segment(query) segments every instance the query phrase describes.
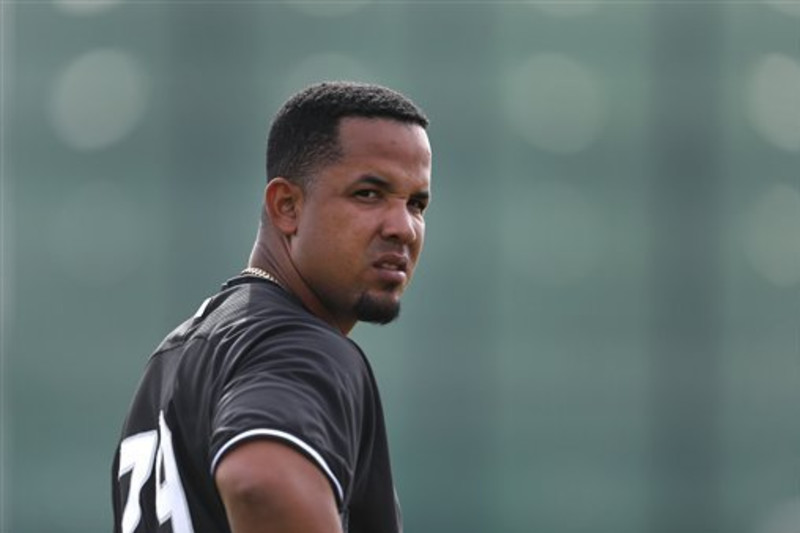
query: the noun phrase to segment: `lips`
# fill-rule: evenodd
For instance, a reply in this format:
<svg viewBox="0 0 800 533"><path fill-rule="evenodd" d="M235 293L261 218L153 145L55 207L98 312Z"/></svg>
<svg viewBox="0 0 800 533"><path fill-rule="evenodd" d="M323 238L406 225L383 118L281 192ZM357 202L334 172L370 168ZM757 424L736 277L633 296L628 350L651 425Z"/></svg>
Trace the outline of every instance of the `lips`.
<svg viewBox="0 0 800 533"><path fill-rule="evenodd" d="M398 254L390 254L383 256L373 263L374 268L396 271L407 272L408 260L405 256Z"/></svg>
<svg viewBox="0 0 800 533"><path fill-rule="evenodd" d="M372 265L378 272L380 279L388 283L395 284L401 284L407 281L409 260L406 256L399 254L385 254L375 261Z"/></svg>

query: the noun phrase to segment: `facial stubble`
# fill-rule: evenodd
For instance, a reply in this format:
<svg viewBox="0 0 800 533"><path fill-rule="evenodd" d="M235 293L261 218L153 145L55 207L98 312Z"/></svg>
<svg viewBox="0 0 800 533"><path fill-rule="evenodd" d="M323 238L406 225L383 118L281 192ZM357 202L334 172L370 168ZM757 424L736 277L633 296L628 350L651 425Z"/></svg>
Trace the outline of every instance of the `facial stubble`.
<svg viewBox="0 0 800 533"><path fill-rule="evenodd" d="M388 297L384 298L376 297L364 292L360 296L355 306L355 311L357 320L367 322L382 324L387 324L393 321L399 316L400 310L400 302L392 299Z"/></svg>

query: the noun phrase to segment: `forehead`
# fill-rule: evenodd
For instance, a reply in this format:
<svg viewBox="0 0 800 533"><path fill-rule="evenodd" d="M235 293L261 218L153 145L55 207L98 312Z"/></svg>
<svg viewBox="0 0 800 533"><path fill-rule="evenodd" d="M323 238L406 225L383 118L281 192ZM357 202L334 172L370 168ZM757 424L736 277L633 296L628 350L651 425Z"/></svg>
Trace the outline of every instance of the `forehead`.
<svg viewBox="0 0 800 533"><path fill-rule="evenodd" d="M425 128L413 123L406 123L391 119L379 118L347 117L340 121L338 132L338 140L342 155L340 163L353 166L376 166L375 171L391 172L426 181L430 181L431 149Z"/></svg>

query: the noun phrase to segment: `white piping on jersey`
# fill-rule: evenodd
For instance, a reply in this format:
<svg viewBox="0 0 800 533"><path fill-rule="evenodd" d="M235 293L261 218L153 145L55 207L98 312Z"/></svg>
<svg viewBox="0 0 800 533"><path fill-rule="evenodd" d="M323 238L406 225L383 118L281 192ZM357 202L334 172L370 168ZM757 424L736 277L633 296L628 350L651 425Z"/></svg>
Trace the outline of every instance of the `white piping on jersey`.
<svg viewBox="0 0 800 533"><path fill-rule="evenodd" d="M193 318L200 318L204 313L207 307L211 301L210 297L204 300L196 312Z"/></svg>
<svg viewBox="0 0 800 533"><path fill-rule="evenodd" d="M244 432L233 437L222 446L216 454L212 461L211 468L212 478L216 469L217 465L223 454L236 444L243 440L261 436L271 437L285 440L290 442L300 448L312 458L329 478L335 487L340 502L344 502L344 495L342 487L338 480L322 456L316 450L306 443L293 435L282 431L269 429L252 429Z"/></svg>

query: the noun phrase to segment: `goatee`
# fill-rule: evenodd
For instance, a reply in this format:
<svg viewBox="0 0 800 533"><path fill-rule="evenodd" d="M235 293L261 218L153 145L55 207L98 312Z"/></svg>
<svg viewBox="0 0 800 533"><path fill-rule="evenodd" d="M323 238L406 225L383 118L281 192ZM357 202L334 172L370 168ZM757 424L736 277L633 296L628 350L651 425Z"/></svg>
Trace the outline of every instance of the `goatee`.
<svg viewBox="0 0 800 533"><path fill-rule="evenodd" d="M387 324L398 318L400 311L400 302L388 298L377 298L363 293L356 304L355 311L357 320L367 322L382 324Z"/></svg>

